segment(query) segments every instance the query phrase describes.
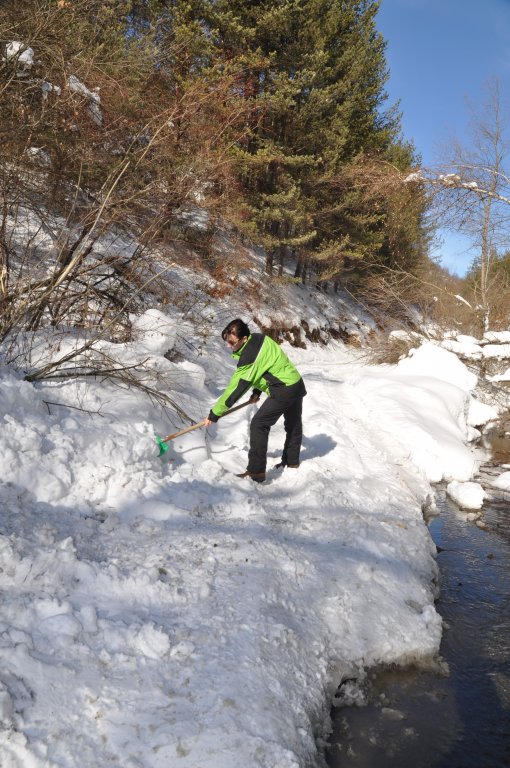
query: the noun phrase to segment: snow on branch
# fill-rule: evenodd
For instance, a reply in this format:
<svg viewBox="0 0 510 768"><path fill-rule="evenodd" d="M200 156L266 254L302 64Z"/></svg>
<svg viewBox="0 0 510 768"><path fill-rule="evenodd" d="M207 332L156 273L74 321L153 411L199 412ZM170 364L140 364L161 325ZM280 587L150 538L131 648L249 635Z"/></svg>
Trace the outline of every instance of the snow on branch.
<svg viewBox="0 0 510 768"><path fill-rule="evenodd" d="M71 91L85 97L88 101L87 108L95 123L98 125L102 125L102 114L100 105L101 103L98 87L91 92L75 75L70 75L68 79L68 84Z"/></svg>
<svg viewBox="0 0 510 768"><path fill-rule="evenodd" d="M34 53L33 49L25 45L19 41L12 41L5 46L5 56L4 61L14 61L18 76L24 76L29 73L34 65Z"/></svg>
<svg viewBox="0 0 510 768"><path fill-rule="evenodd" d="M487 189L479 184L477 181L471 179L467 180L457 173L439 174L435 174L424 169L419 169L410 173L402 180L404 184L411 183L420 183L432 186L453 189L466 190L472 192L481 198L489 198L506 204L510 204L510 197L501 194L494 190Z"/></svg>
<svg viewBox="0 0 510 768"><path fill-rule="evenodd" d="M455 294L454 297L456 299L460 302L465 304L466 305L471 309L473 308L472 306L465 298L458 294Z"/></svg>

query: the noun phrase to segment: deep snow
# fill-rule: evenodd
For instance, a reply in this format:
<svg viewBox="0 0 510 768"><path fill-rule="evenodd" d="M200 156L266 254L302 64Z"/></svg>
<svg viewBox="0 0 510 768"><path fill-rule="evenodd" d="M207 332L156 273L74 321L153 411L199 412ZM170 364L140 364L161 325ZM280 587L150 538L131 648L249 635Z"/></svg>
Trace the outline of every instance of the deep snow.
<svg viewBox="0 0 510 768"><path fill-rule="evenodd" d="M481 341L457 336L441 344L426 343L396 366L366 366L362 354L339 343L286 349L306 380L302 464L297 470L271 471L264 486L234 477L246 464L250 407L221 420L214 429L194 431L174 441L161 459L154 438L183 426L137 390L116 386L104 379L60 380L31 385L6 366L0 368L0 589L0 768L292 768L320 765L320 740L328 734L330 700L342 679L362 676L372 664L426 659L438 652L442 623L434 607L438 576L434 546L424 521L424 510L434 508L431 483L448 480L448 492L473 515L483 502L483 489L472 481L477 459L468 444L496 413L473 396L476 380L456 356L501 358L510 336L494 334ZM265 256L256 247L249 253L254 269L236 275L236 289L223 305L199 290L210 278L150 255L181 309L152 309L134 321L135 341L124 344L95 343L110 357L132 366L143 360L156 388L170 378L172 396L195 421L204 418L229 378L232 364L218 337L208 335L242 311L232 306L233 295L248 295L256 317L243 316L253 327L299 328L304 321L319 341L325 327L360 336L376 324L344 296L331 297L287 280L264 282L265 306L251 296ZM6 216L6 231L17 256L30 252L40 270L53 269L59 233L73 237L66 220L16 205ZM49 338L43 333L20 339L29 366L67 352L78 341L72 333ZM111 233L93 246L89 261L115 251L128 259L138 244L119 233ZM93 119L101 122L100 97L75 78L68 85L87 97ZM222 259L238 264L238 246L223 231L217 235ZM12 40L7 51L29 72L35 52ZM207 228L207 213L192 206L182 214L188 227ZM276 465L284 438L280 423L270 433L270 462ZM45 150L33 146L29 151L45 166ZM44 94L57 87L41 80ZM501 487L510 487L506 472L500 479ZM181 310L187 300L194 313ZM510 379L510 368L498 380Z"/></svg>
<svg viewBox="0 0 510 768"><path fill-rule="evenodd" d="M264 486L234 476L245 468L251 406L221 420L214 428L197 430L175 440L161 460L153 437L179 427L138 392L91 380L31 385L2 368L0 391L1 443L0 581L3 596L0 618L0 763L3 768L165 768L294 767L320 764L316 743L327 734L330 702L339 683L376 663L426 659L438 651L442 622L434 607L438 576L434 547L423 518L423 509L434 505L430 483L447 480L472 501L480 487L469 488L477 461L467 443L495 413L472 397L476 379L454 354L433 343L425 344L396 366L367 366L359 353L338 343L301 349L284 346L306 380L302 463L298 470L271 470ZM203 418L228 380L233 365L218 336L202 354L172 362L162 355L179 343L179 319L151 310L137 322L137 340L120 348L124 360L146 357L150 367L170 373L195 420ZM280 423L270 432L270 466L276 464L284 440Z"/></svg>

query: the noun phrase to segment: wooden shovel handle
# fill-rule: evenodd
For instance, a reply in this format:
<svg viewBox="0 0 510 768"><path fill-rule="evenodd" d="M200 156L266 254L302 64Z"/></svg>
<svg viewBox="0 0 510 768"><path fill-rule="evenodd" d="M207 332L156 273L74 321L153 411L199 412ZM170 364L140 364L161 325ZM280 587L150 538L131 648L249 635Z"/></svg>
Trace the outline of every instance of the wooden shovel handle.
<svg viewBox="0 0 510 768"><path fill-rule="evenodd" d="M192 431L205 425L205 419L201 421L186 428L184 428L168 436L161 439L161 442L165 443L173 439Z"/></svg>
<svg viewBox="0 0 510 768"><path fill-rule="evenodd" d="M207 420L203 419L202 421L180 430L179 431L161 439L160 442L165 443L187 433L192 431L205 425ZM251 399L230 409L223 414L218 418L221 418L238 410L252 403Z"/></svg>

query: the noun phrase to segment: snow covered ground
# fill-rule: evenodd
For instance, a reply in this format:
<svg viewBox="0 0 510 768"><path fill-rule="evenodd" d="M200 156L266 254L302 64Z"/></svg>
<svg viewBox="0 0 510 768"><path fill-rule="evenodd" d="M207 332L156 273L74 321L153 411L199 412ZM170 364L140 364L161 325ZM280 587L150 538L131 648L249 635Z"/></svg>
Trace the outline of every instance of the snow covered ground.
<svg viewBox="0 0 510 768"><path fill-rule="evenodd" d="M423 519L423 508L432 503L430 483L447 479L472 499L469 484L477 465L467 442L490 416L471 396L475 379L453 353L427 343L396 366L366 366L357 353L339 344L286 350L305 378L304 442L300 469L271 470L263 486L234 476L246 466L250 406L222 420L207 432L200 428L174 441L161 459L153 436L177 429L143 395L102 382L67 382L33 386L4 369L0 372L0 503L0 663L0 765L4 768L234 768L287 768L320 765L315 738L326 735L331 699L340 682L379 662L419 660L435 653L441 640L441 621L434 607L438 576L434 547ZM164 328L157 313L140 323L138 342L126 347L125 356L150 356L150 365L172 372L194 419L203 418L227 381L233 364L218 337L201 357L173 362L162 356L174 342L176 329ZM279 423L270 433L270 467L279 461L284 429Z"/></svg>

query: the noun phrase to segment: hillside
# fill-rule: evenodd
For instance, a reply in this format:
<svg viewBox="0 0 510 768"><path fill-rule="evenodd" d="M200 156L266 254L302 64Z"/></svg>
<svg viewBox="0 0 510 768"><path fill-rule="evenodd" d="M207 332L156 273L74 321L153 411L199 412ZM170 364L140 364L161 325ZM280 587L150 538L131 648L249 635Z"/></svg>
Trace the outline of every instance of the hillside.
<svg viewBox="0 0 510 768"><path fill-rule="evenodd" d="M434 608L438 571L424 516L435 511L431 483L448 479L468 489L479 460L467 445L495 412L481 412L473 395L476 378L454 354L428 342L398 365L369 366L362 340L375 331L376 323L347 297L282 280L259 283L261 252L244 247L245 266L232 285L197 269L178 266L177 251L167 255L158 291L146 292L138 315L130 315L130 339L114 341L97 336L93 347L82 350L87 333L58 327L16 334L16 346L5 347L1 386L1 573L3 596L0 754L4 765L23 768L102 768L112 764L136 768L164 768L177 762L187 768L318 766L328 731L330 705L339 686L359 698L366 670L376 663L433 663L441 637L441 620ZM267 328L299 345L282 344L306 381L302 463L298 470L272 471L262 487L234 476L246 466L248 421L255 406L226 418L208 432L196 430L172 442L170 451L160 459L154 437L204 417L228 380L232 364L217 332L235 315L243 316L254 330ZM49 355L64 362L34 383L23 379L27 370L42 369ZM277 464L284 434L280 423L270 432L269 459ZM218 259L240 251L220 236ZM69 358L73 345L83 351Z"/></svg>
<svg viewBox="0 0 510 768"><path fill-rule="evenodd" d="M21 5L10 0L0 8L3 150L0 159L0 582L2 593L0 624L0 766L10 768L320 768L336 696L361 704L367 671L377 664L436 664L443 626L435 607L440 578L426 519L435 513L434 483L446 483L462 514L477 518L486 492L476 481L483 433L507 405L504 334L478 339L448 332L469 302L457 295L458 282L429 263L425 195L421 182L403 183L415 166L414 148L400 138L399 116L384 105L385 45L374 24L377 5L358 0L259 4L41 0ZM181 435L161 457L156 439L202 420L226 386L234 365L219 333L236 316L279 342L305 380L303 451L299 468L276 469L284 438L282 419L270 432L268 479L259 485L236 476L246 468L253 404L210 427ZM480 321L472 306L465 327Z"/></svg>

